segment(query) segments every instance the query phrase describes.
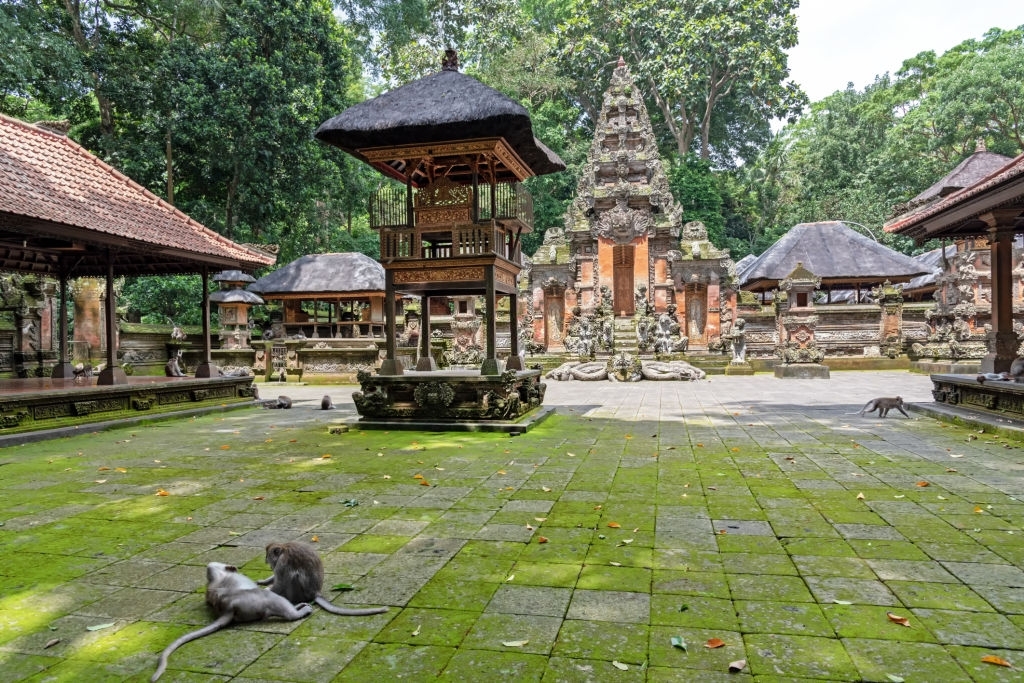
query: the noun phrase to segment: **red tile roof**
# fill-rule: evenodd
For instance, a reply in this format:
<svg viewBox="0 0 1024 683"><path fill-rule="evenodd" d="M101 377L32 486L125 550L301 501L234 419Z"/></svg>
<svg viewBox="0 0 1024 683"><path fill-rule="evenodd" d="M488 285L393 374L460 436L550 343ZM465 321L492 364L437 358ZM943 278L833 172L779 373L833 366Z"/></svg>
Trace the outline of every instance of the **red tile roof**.
<svg viewBox="0 0 1024 683"><path fill-rule="evenodd" d="M919 229L923 223L955 207L964 209L950 217L950 224L962 223L996 207L990 203L979 202L975 210L969 210L965 207L970 201L1003 186L1018 182L1024 175L1024 154L1021 154L1005 165L982 178L976 183L951 194L939 201L925 206L898 218L884 226L885 231L893 233L909 233L914 227ZM1024 196L1024 184L1021 184L1019 193L1008 193L1016 196L1017 201ZM941 236L934 229L923 237ZM923 236L914 234L915 239ZM1005 202L1005 196L999 200Z"/></svg>
<svg viewBox="0 0 1024 683"><path fill-rule="evenodd" d="M159 264L159 272L187 272L203 265L219 268L238 268L249 270L274 263L274 256L241 246L205 227L119 172L68 138L0 114L0 218L0 233L50 236L81 240L91 247L108 246L124 254L133 252L136 260L140 254ZM15 267L8 263L1 263L0 267Z"/></svg>

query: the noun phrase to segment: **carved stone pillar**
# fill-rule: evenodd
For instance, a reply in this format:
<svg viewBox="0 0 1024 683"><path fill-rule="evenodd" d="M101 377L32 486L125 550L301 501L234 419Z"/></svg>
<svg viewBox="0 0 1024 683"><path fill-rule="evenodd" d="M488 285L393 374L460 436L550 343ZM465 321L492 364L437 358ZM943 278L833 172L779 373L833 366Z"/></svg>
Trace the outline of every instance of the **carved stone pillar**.
<svg viewBox="0 0 1024 683"><path fill-rule="evenodd" d="M551 278L543 283L542 288L544 295L543 321L544 331L543 343L547 352L564 351L564 326L566 306L565 295L567 283Z"/></svg>
<svg viewBox="0 0 1024 683"><path fill-rule="evenodd" d="M817 347L815 340L815 329L818 321L813 302L813 294L820 284L820 279L798 262L797 268L786 278L780 282L779 293L776 297L776 311L779 327L779 345L775 352L782 362L774 368L775 376L781 378L829 378L829 368L821 363L825 353Z"/></svg>
<svg viewBox="0 0 1024 683"><path fill-rule="evenodd" d="M902 318L903 302L902 291L898 288L893 286L888 280L872 291L877 300L880 310L880 355L894 359L903 352L903 339Z"/></svg>

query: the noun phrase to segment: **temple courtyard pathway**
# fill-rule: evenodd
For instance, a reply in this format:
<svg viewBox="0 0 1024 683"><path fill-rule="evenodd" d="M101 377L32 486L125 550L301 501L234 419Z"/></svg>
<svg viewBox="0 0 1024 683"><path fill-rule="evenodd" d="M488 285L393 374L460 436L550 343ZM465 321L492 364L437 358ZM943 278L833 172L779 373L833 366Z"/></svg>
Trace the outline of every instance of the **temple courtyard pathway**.
<svg viewBox="0 0 1024 683"><path fill-rule="evenodd" d="M328 424L353 415L350 386L260 387L264 398L284 392L296 400L293 410L243 409L0 449L0 681L148 681L164 645L211 619L202 599L207 561L234 563L254 579L268 576L262 550L267 542L302 539L318 547L328 571L324 592L336 604L391 606L386 615L341 618L318 609L304 621L243 624L185 645L172 656L164 681L531 681L864 681L941 683L1024 680L1024 443L922 416L861 417L855 414L870 398L900 394L909 402L931 402L929 378L900 372L833 372L831 380L779 380L767 374L683 383L549 383L546 402L558 412L525 435L360 431L329 435ZM331 393L340 410L318 411L323 393Z"/></svg>

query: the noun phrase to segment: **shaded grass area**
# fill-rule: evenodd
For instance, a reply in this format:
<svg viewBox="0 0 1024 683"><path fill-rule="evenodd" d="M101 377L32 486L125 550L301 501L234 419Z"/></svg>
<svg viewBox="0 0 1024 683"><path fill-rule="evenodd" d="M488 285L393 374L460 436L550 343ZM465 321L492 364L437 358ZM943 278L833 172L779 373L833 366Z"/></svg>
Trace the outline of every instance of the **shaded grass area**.
<svg viewBox="0 0 1024 683"><path fill-rule="evenodd" d="M526 434L359 432L328 436L325 423L277 411L248 411L141 426L4 449L0 459L0 669L5 680L147 680L165 644L211 619L202 600L205 563L231 562L256 579L268 575L262 551L267 542L300 539L315 543L325 561L328 587L347 582L358 590L326 593L337 604L391 606L389 613L356 619L319 612L300 622L264 622L238 626L190 644L174 655L164 680L366 681L434 678L534 681L798 681L1016 681L1024 664L1024 505L998 476L1024 467L1020 450L927 420L894 422L873 433L848 431L826 418L779 411L750 423L745 416L699 416L627 423L563 411ZM1014 668L984 662L985 655L1003 658ZM727 671L737 659L747 662L737 675Z"/></svg>

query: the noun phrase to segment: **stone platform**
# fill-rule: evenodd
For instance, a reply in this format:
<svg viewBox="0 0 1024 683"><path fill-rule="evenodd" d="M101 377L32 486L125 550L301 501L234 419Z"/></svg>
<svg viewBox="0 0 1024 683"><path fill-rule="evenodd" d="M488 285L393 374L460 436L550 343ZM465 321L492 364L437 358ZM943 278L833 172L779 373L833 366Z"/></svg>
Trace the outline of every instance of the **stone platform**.
<svg viewBox="0 0 1024 683"><path fill-rule="evenodd" d="M451 370L426 372L408 371L401 375L383 375L360 372L358 378L361 390L352 394L360 419L355 424L361 428L382 429L418 429L434 431L496 431L522 433L548 415L541 409L547 384L540 381L541 370L532 369L523 371L508 370L500 374L484 375L475 370Z"/></svg>
<svg viewBox="0 0 1024 683"><path fill-rule="evenodd" d="M255 394L252 377L181 378L133 377L126 384L97 386L95 377L83 381L42 378L3 380L0 384L0 439L7 435L77 426L198 408L214 407L226 404L251 402Z"/></svg>

